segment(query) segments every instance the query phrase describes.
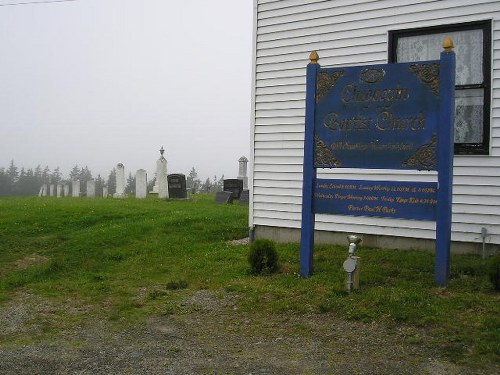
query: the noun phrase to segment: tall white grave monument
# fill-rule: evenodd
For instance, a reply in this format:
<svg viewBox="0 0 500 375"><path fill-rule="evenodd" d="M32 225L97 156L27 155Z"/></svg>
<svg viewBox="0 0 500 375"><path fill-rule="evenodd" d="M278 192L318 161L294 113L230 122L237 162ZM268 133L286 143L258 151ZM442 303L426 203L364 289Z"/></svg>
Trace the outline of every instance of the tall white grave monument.
<svg viewBox="0 0 500 375"><path fill-rule="evenodd" d="M58 198L62 197L63 192L63 188L62 184L57 184L56 190L57 194L56 192Z"/></svg>
<svg viewBox="0 0 500 375"><path fill-rule="evenodd" d="M243 181L243 189L246 190L248 189L248 182L247 169L248 159L244 156L242 156L239 160L239 168L238 179Z"/></svg>
<svg viewBox="0 0 500 375"><path fill-rule="evenodd" d="M95 180L88 180L87 183L87 192L86 196L89 198L94 198L95 196Z"/></svg>
<svg viewBox="0 0 500 375"><path fill-rule="evenodd" d="M124 166L121 162L117 164L116 173L116 191L114 195L114 198L124 198L125 196L125 175Z"/></svg>
<svg viewBox="0 0 500 375"><path fill-rule="evenodd" d="M70 189L69 184L64 184L63 189L64 195L65 197L69 197L69 195Z"/></svg>
<svg viewBox="0 0 500 375"><path fill-rule="evenodd" d="M80 180L78 179L76 179L72 181L72 197L79 197L80 195Z"/></svg>
<svg viewBox="0 0 500 375"><path fill-rule="evenodd" d="M108 196L108 188L107 186L103 186L102 190L102 194L103 198L107 198Z"/></svg>
<svg viewBox="0 0 500 375"><path fill-rule="evenodd" d="M158 186L158 195L160 199L168 199L169 197L168 187L167 170L167 160L163 157L164 150L163 145L160 150L161 155L157 162L157 170L156 183Z"/></svg>
<svg viewBox="0 0 500 375"><path fill-rule="evenodd" d="M143 199L147 197L147 175L146 170L142 169L138 169L136 173L136 198L141 199Z"/></svg>

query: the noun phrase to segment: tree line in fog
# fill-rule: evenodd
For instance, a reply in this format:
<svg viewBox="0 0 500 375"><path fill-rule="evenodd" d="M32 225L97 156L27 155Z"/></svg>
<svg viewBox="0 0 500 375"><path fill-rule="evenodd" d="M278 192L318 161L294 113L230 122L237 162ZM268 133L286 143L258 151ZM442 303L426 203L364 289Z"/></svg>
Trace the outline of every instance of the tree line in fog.
<svg viewBox="0 0 500 375"><path fill-rule="evenodd" d="M53 171L47 166L43 167L39 165L35 168L26 168L16 166L13 159L8 167L0 167L0 196L30 196L37 195L40 189L43 184L71 184L71 180L80 179L81 193L86 193L86 181L95 179L96 195L101 197L103 185L108 187L108 194L113 194L116 190L116 169L114 168L110 171L108 176L101 176L99 173L95 178L87 166L83 167L75 165L66 177L57 166ZM186 185L192 193L205 192L205 193L214 192L222 190L224 177L218 178L214 175L213 179L207 178L203 183L199 178L194 166L186 177ZM126 183L125 194L131 194L135 193L135 175L129 174ZM148 181L148 191L151 191L155 183L155 177Z"/></svg>

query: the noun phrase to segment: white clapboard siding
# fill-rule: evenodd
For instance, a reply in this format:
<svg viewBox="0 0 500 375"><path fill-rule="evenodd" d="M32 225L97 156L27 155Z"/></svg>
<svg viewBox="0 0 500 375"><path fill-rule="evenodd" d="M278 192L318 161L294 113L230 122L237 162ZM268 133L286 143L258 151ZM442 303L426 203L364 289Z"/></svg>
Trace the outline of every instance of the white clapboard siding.
<svg viewBox="0 0 500 375"><path fill-rule="evenodd" d="M425 0L417 2L403 2L399 0L364 1L340 0L333 1L315 0L255 0L255 40L252 121L252 160L250 225L292 228L301 228L302 177L305 101L305 70L311 50L318 50L321 66L342 66L386 63L388 56L388 31L493 19L492 58L492 99L489 155L477 156L456 155L454 159L454 176L452 218L452 240L466 242L481 242L480 233L483 226L488 232L487 243L500 244L500 1L484 0L480 1L460 0ZM351 232L431 239L435 237L435 222L333 215L316 215L316 230ZM318 178L415 181L436 181L436 174L400 171L341 169L319 169Z"/></svg>

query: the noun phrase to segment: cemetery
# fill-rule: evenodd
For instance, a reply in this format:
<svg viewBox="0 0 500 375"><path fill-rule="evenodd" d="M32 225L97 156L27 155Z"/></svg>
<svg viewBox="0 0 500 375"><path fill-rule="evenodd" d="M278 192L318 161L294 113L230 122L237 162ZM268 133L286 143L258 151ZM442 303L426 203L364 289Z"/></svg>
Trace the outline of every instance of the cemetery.
<svg viewBox="0 0 500 375"><path fill-rule="evenodd" d="M167 167L168 163L164 155L163 145L160 150L160 158L156 161L155 182L151 191L148 191L148 177L146 169L138 169L134 176L134 197L138 199L144 199L149 196L160 199L176 199L185 200L189 199L186 175L181 173L168 173ZM221 187L222 191L218 191L215 198L216 203L230 204L233 200L237 200L243 205L248 205L249 201L248 178L247 169L248 159L243 156L238 161L238 177L233 179L224 179ZM70 197L77 198L83 196L81 189L81 180L76 178L71 181L71 186L67 183L49 184L45 183L39 188L38 197ZM125 173L125 165L122 163L118 163L115 168L116 173L115 184L115 190L111 196L120 199L127 198ZM109 195L109 187L105 185L101 188L101 195L98 196L96 192L96 181L93 179L85 181L86 187L84 195L88 198L107 198Z"/></svg>
<svg viewBox="0 0 500 375"><path fill-rule="evenodd" d="M147 166L129 172L126 159L110 162L110 179L92 178L87 166L64 181L57 170L51 178L38 167L36 193L0 199L0 373L24 373L321 374L500 374L500 207L498 93L496 44L500 2L488 0L479 4L425 1L421 3L374 2L284 1L255 1L254 52L250 157L239 157L237 175L201 185L193 168L190 173L172 171L163 146L151 161L156 170L148 176ZM0 174L14 180L14 162Z"/></svg>

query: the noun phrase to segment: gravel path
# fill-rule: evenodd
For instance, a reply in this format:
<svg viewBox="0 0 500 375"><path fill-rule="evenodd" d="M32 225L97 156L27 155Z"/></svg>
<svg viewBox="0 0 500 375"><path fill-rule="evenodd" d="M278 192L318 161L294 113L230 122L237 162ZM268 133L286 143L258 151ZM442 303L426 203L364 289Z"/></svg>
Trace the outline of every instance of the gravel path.
<svg viewBox="0 0 500 375"><path fill-rule="evenodd" d="M174 314L152 317L140 325L120 330L108 322L90 319L82 326L74 327L57 335L49 340L23 345L18 342L19 335L35 335L43 331L43 324L35 324L33 318L40 315L48 319L56 312L49 302L25 292L20 293L12 302L0 308L0 374L176 374L254 374L427 374L438 375L499 374L500 367L476 370L452 364L441 358L426 343L430 342L424 331L407 327L391 328L378 324L367 324L341 320L330 314L278 314L270 316L259 313L245 314L237 310L237 295L218 295L206 290L201 290L185 300ZM74 311L79 315L85 311ZM44 319L34 319L40 323Z"/></svg>

